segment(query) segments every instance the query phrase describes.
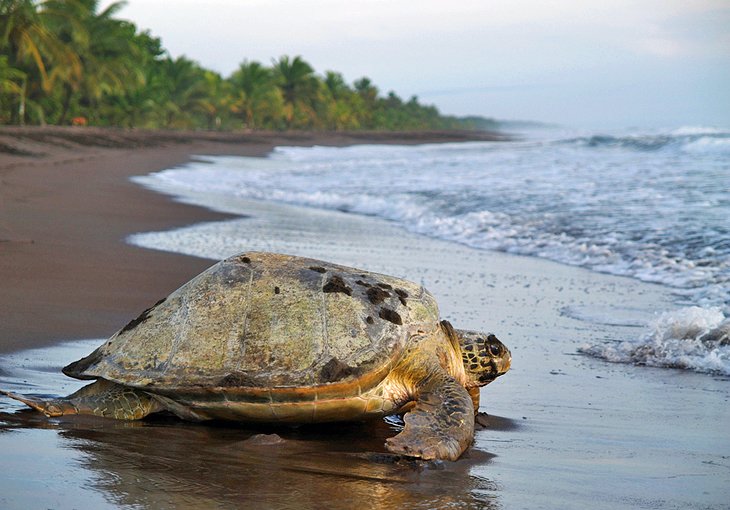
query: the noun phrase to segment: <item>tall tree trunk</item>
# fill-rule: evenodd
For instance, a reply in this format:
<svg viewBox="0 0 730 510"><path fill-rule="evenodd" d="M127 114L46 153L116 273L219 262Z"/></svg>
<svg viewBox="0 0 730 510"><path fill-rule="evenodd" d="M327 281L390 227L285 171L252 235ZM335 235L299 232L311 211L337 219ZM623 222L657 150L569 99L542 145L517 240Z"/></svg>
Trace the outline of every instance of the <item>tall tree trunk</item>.
<svg viewBox="0 0 730 510"><path fill-rule="evenodd" d="M58 121L58 125L63 125L66 123L66 119L69 110L73 92L72 87L68 84L64 84L64 91L65 95L62 106L62 111Z"/></svg>
<svg viewBox="0 0 730 510"><path fill-rule="evenodd" d="M27 78L23 77L22 85L21 89L20 102L18 110L18 119L19 125L24 126L25 124L26 101L27 85Z"/></svg>

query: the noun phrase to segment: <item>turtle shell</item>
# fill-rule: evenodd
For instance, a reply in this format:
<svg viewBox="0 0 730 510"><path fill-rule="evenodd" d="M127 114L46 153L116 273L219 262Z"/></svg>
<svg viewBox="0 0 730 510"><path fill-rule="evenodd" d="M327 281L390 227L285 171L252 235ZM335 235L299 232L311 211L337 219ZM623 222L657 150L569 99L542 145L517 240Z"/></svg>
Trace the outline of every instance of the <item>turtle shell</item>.
<svg viewBox="0 0 730 510"><path fill-rule="evenodd" d="M355 393L374 386L384 378L400 357L414 328L430 328L437 323L439 315L435 299L422 286L405 280L300 257L256 252L231 257L216 264L190 281L130 322L90 355L63 368L67 375L82 379L101 378L129 386L170 393L181 389L211 391L216 389L297 388L347 383Z"/></svg>

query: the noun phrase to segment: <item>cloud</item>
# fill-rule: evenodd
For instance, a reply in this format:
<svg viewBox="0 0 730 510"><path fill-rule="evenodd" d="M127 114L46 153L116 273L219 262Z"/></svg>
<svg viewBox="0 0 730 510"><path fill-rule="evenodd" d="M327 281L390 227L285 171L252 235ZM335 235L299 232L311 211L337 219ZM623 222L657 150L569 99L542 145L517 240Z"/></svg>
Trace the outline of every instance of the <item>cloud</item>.
<svg viewBox="0 0 730 510"><path fill-rule="evenodd" d="M668 59L688 57L713 58L730 56L730 34L728 30L730 26L730 3L725 2L721 5L717 2L688 2L679 9L671 9L667 12L663 10L658 11L654 19L642 18L641 22L633 24L630 32L626 33L626 47L637 53Z"/></svg>
<svg viewBox="0 0 730 510"><path fill-rule="evenodd" d="M657 37L636 40L633 47L641 53L645 53L654 56L667 58L685 56L690 54L689 48L678 41L667 38Z"/></svg>

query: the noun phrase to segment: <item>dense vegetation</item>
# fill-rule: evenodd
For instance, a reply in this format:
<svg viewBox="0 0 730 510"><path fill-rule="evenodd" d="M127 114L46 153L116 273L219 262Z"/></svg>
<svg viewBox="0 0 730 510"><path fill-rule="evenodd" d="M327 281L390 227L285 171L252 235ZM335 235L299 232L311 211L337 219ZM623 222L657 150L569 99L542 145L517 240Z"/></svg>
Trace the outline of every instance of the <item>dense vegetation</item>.
<svg viewBox="0 0 730 510"><path fill-rule="evenodd" d="M436 107L421 105L415 96L405 102L392 91L383 97L370 79L362 78L349 85L340 73L329 71L319 76L303 58L283 56L268 66L247 59L227 78L185 57L172 58L158 39L146 31L139 31L133 23L115 17L124 2L117 2L100 12L97 0L0 0L0 124L84 124L107 126L158 128L253 129L319 129L326 130L395 129L408 130L494 127L484 118L461 119L440 115Z"/></svg>

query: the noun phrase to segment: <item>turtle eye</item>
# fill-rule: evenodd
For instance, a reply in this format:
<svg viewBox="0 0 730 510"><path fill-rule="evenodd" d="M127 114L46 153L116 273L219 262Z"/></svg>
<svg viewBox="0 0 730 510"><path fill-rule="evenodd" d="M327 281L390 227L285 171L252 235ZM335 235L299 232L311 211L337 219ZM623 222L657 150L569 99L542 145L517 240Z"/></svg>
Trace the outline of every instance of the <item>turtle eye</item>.
<svg viewBox="0 0 730 510"><path fill-rule="evenodd" d="M499 346L495 344L491 344L490 346L489 344L489 350L492 355L495 356L495 357L500 355L501 354L501 350Z"/></svg>

